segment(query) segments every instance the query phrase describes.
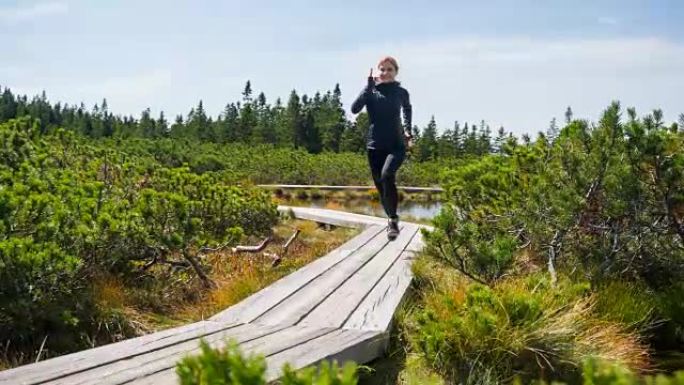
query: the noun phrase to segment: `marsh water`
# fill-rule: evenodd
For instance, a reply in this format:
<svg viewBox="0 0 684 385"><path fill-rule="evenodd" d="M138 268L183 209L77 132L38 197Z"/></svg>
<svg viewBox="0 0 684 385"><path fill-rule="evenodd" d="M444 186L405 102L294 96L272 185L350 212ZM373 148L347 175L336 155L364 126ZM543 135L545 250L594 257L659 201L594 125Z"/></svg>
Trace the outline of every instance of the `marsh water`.
<svg viewBox="0 0 684 385"><path fill-rule="evenodd" d="M317 199L310 199L308 200L290 200L283 203L294 206L302 206L338 210L374 216L385 217L384 211L380 202L368 199L335 200ZM438 201L421 201L405 200L399 203L398 214L401 218L408 220L414 220L424 222L428 222L441 211L442 203Z"/></svg>

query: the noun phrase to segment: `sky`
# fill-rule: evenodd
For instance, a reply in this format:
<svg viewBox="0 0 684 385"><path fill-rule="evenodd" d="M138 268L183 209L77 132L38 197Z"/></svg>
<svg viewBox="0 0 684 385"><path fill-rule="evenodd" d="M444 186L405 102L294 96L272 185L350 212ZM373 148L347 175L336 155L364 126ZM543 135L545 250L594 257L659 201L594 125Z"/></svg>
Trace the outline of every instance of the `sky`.
<svg viewBox="0 0 684 385"><path fill-rule="evenodd" d="M613 99L643 115L661 107L666 121L675 121L684 110L684 4L681 0L561 1L552 0L430 1L258 1L160 1L0 0L0 86L31 96L45 91L52 102L83 103L90 108L106 97L110 112L136 116L149 107L155 117L162 111L171 119L178 114L185 114L202 99L207 112L216 118L227 103L238 101L248 79L256 93L263 91L271 103L279 96L285 103L292 89L311 96L317 91L324 93L340 83L344 105L350 117L349 106L364 85L370 68L384 55L396 56L400 67L398 79L410 92L415 124L423 128L433 115L440 130L453 127L454 122L486 122L496 129L501 126L518 135L545 130L554 116L561 121L568 105L577 117L595 121Z"/></svg>

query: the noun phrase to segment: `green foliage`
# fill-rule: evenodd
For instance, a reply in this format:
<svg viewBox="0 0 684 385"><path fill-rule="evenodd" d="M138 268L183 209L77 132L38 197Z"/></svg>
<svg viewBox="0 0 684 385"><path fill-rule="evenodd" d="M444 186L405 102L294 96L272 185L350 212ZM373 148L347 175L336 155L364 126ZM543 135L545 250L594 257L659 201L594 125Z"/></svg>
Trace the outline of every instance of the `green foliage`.
<svg viewBox="0 0 684 385"><path fill-rule="evenodd" d="M175 263L191 266L196 274L206 282L205 268L198 257L203 249L234 244L244 235L263 235L277 222L277 210L267 193L256 189L231 185L216 173L195 174L186 167L165 167L150 156L132 154L120 150L116 143L100 143L81 139L68 132L57 130L54 135L38 135L39 124L27 118L0 124L0 136L3 140L0 149L0 341L8 341L13 349L34 350L49 333L48 347L55 352L72 350L94 335L99 315L108 313L97 309L92 298L92 278L109 274L119 276L133 286L144 284L140 277L151 264Z"/></svg>
<svg viewBox="0 0 684 385"><path fill-rule="evenodd" d="M631 109L629 121L621 123L619 104L615 103L606 109L598 125L592 126L582 121L573 121L563 128L555 141L550 142L543 136L529 145L509 147L504 154L487 156L443 173L448 204L443 215L436 219L437 231L428 239L432 252L450 261L480 259L479 255L496 254L495 250L515 250L501 245L522 246L520 252L556 267L581 268L596 279L626 277L646 281L649 287L666 286L681 279L684 274L684 176L684 134L670 130L651 115L639 120ZM499 266L509 267L490 257L497 275L479 273L472 265L460 263L462 270L485 282L500 275ZM457 217L453 221L445 216Z"/></svg>
<svg viewBox="0 0 684 385"><path fill-rule="evenodd" d="M296 150L285 148L276 148L266 145L256 145L230 144L220 145L195 141L174 139L160 139L154 140L134 138L125 140L104 139L96 143L100 145L124 149L126 154L138 157L152 158L168 168L176 168L186 165L193 174L216 173L224 183L235 183L247 181L257 184L289 184L372 185L370 172L358 172L368 168L366 156L361 154L326 152L314 155L304 150ZM398 174L398 184L428 186L439 183L439 170L455 167L459 161L446 159L420 163L407 161Z"/></svg>
<svg viewBox="0 0 684 385"><path fill-rule="evenodd" d="M661 374L654 375L638 376L628 369L621 365L597 359L592 357L588 359L583 363L582 378L581 383L584 385L680 385L684 384L684 371L677 372L671 375ZM532 383L542 385L547 384L547 381L536 381ZM561 385L564 383L556 382L551 383ZM520 380L513 382L519 384Z"/></svg>
<svg viewBox="0 0 684 385"><path fill-rule="evenodd" d="M590 294L588 283L575 284L564 278L554 287L548 278L537 275L504 280L491 287L479 284L451 287L439 287L433 292L428 292L421 305L414 309L404 324L405 332L413 350L422 354L431 367L447 378L468 384L470 377L490 378L494 381L508 381L515 375L524 376L527 380L538 378L548 372L555 378L568 378L573 376L585 358L595 355L609 358L640 370L647 364L645 350L637 337L618 324L603 321L593 313L595 297Z"/></svg>
<svg viewBox="0 0 684 385"><path fill-rule="evenodd" d="M483 218L471 212L464 214L448 206L432 220L436 230L425 235L428 244L427 251L444 259L461 272L479 282L486 283L492 282L500 278L507 272L514 262L514 256L518 246L518 240L499 225L487 223Z"/></svg>
<svg viewBox="0 0 684 385"><path fill-rule="evenodd" d="M639 120L632 109L623 120L618 103L611 104L596 125L574 120L559 130L550 128L551 138L540 134L534 143L504 145L499 153L482 157L442 172L446 201L442 213L433 220L435 231L426 235L426 251L469 277L469 284L453 287L418 276L425 297L406 328L414 349L424 355L428 363L445 376L466 383L474 376L507 382L515 373L529 380L541 377L570 380L586 357L607 357L637 371L648 368L653 349L682 351L682 284L684 273L684 134L663 124L658 110ZM596 383L620 383L620 376L600 379ZM549 278L539 280L539 270L547 266ZM569 284L568 279L588 283L578 286Z"/></svg>
<svg viewBox="0 0 684 385"><path fill-rule="evenodd" d="M236 344L230 343L225 349L213 349L205 341L201 341L201 354L194 357L186 357L177 365L176 370L182 385L257 385L266 384L266 364L263 357L254 355L246 357L242 354ZM283 368L283 373L280 381L281 385L353 385L357 384L356 371L356 365L349 362L341 370L336 362L331 363L324 361L319 368L313 367L307 368L300 371L294 371L287 363Z"/></svg>

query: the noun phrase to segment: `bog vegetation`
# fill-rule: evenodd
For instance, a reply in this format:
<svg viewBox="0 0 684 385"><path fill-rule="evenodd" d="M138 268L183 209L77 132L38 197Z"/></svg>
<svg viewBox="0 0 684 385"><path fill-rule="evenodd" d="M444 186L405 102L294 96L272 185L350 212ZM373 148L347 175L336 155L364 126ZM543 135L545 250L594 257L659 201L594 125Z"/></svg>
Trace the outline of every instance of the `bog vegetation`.
<svg viewBox="0 0 684 385"><path fill-rule="evenodd" d="M399 177L400 184L444 187L444 209L433 221L434 231L425 234L427 249L414 265L416 278L412 300L398 318L396 334L409 356L398 378L407 383L484 383L551 381L591 384L682 383L682 377L643 377L684 368L684 151L684 115L678 123L666 124L659 109L643 117L613 102L596 124L574 118L569 107L562 127L554 119L545 132L517 139L502 128L494 135L486 124L457 124L439 134L434 119L425 128L412 127L417 143ZM120 320L130 316L117 307L116 285L135 286L139 302L154 307L159 288L199 285L208 291L215 286L209 254L245 239L257 239L272 231L279 221L276 207L268 193L253 186L259 183L325 184L371 184L363 151L368 119L363 113L353 122L346 119L338 90L310 97L293 92L287 103L268 103L263 93L254 98L248 82L240 102L229 103L216 120L207 115L201 102L186 115L169 122L163 114L154 119L146 109L139 118L111 114L105 101L91 108L48 103L45 95L31 99L4 90L0 105L0 334L6 366L14 353L33 358L43 345L57 355L132 334ZM263 362L244 358L233 348L217 352L205 347L202 357L187 359L177 370L185 383L229 383L240 372L262 384ZM287 383L356 383L352 370L328 366L321 372L289 373Z"/></svg>

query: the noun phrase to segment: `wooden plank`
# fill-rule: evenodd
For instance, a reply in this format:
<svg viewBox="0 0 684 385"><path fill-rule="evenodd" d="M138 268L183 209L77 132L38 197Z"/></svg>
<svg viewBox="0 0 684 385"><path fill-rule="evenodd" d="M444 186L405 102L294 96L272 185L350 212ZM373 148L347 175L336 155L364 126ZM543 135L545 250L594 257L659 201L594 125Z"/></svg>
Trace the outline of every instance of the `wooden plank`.
<svg viewBox="0 0 684 385"><path fill-rule="evenodd" d="M417 226L405 224L398 238L391 242L368 263L359 270L338 289L330 295L314 309L301 321L301 325L316 325L322 327L340 327L344 324L354 311L400 256L417 231Z"/></svg>
<svg viewBox="0 0 684 385"><path fill-rule="evenodd" d="M110 363L123 358L129 358L181 342L197 338L230 328L230 325L207 321L199 322L150 334L103 346L53 358L37 363L0 372L0 384L29 384L43 382Z"/></svg>
<svg viewBox="0 0 684 385"><path fill-rule="evenodd" d="M344 328L364 330L375 330L385 332L389 332L390 325L397 308L405 297L412 279L411 264L413 257L412 252L404 251L398 261L392 266L388 272L354 311L349 319L343 326Z"/></svg>
<svg viewBox="0 0 684 385"><path fill-rule="evenodd" d="M174 367L176 363L186 355L199 352L199 339L191 340L131 358L122 359L110 364L72 375L60 379L59 383L71 385L99 384L106 383L117 384L124 383L151 373ZM212 346L223 346L229 338L239 343L246 343L281 330L285 327L253 325L245 324L202 338Z"/></svg>
<svg viewBox="0 0 684 385"><path fill-rule="evenodd" d="M347 190L362 191L375 190L375 186L367 185L353 185L345 186L323 185L290 185L268 184L261 184L257 187L272 189L315 189L333 191L342 191ZM444 191L443 188L435 187L400 186L396 186L399 191L414 192L427 192L440 193Z"/></svg>
<svg viewBox="0 0 684 385"><path fill-rule="evenodd" d="M388 241L384 232L379 233L368 243L333 268L311 281L303 288L264 313L254 320L261 323L274 325L279 324L285 324L289 325L296 324L329 295L342 285L377 254L387 245Z"/></svg>
<svg viewBox="0 0 684 385"><path fill-rule="evenodd" d="M291 210L294 214L296 218L315 221L321 223L326 223L338 226L346 227L361 228L372 225L386 225L386 219L378 217L332 210L314 208L287 206L279 206L277 210L285 212Z"/></svg>
<svg viewBox="0 0 684 385"><path fill-rule="evenodd" d="M281 374L282 366L286 363L297 369L316 364L324 360L336 360L341 363L352 361L359 363L366 363L382 355L386 345L387 335L383 333L342 329L338 329L334 332L274 355L267 358L267 379L271 381L277 379Z"/></svg>
<svg viewBox="0 0 684 385"><path fill-rule="evenodd" d="M423 236L421 232L422 230L419 228L416 234L412 240L409 243L406 248L406 252L407 251L415 253L419 252L423 249L424 245L424 243Z"/></svg>
<svg viewBox="0 0 684 385"><path fill-rule="evenodd" d="M240 322L250 322L263 313L299 290L310 282L345 260L348 256L368 243L377 235L384 231L383 227L373 226L368 228L361 233L327 255L316 260L299 270L279 280L235 305L213 316L209 320L227 323Z"/></svg>
<svg viewBox="0 0 684 385"><path fill-rule="evenodd" d="M337 329L327 328L318 328L310 327L292 326L272 334L241 344L240 349L245 355L258 354L266 357L277 354L292 348L309 342L325 335L335 332ZM128 379L134 384L170 384L176 382L175 364L162 369L162 366L157 365L147 368L147 375L138 375L137 377ZM215 348L222 348L226 345L218 343L213 346ZM190 355L199 353L199 349L188 353ZM118 378L116 383L122 383Z"/></svg>

